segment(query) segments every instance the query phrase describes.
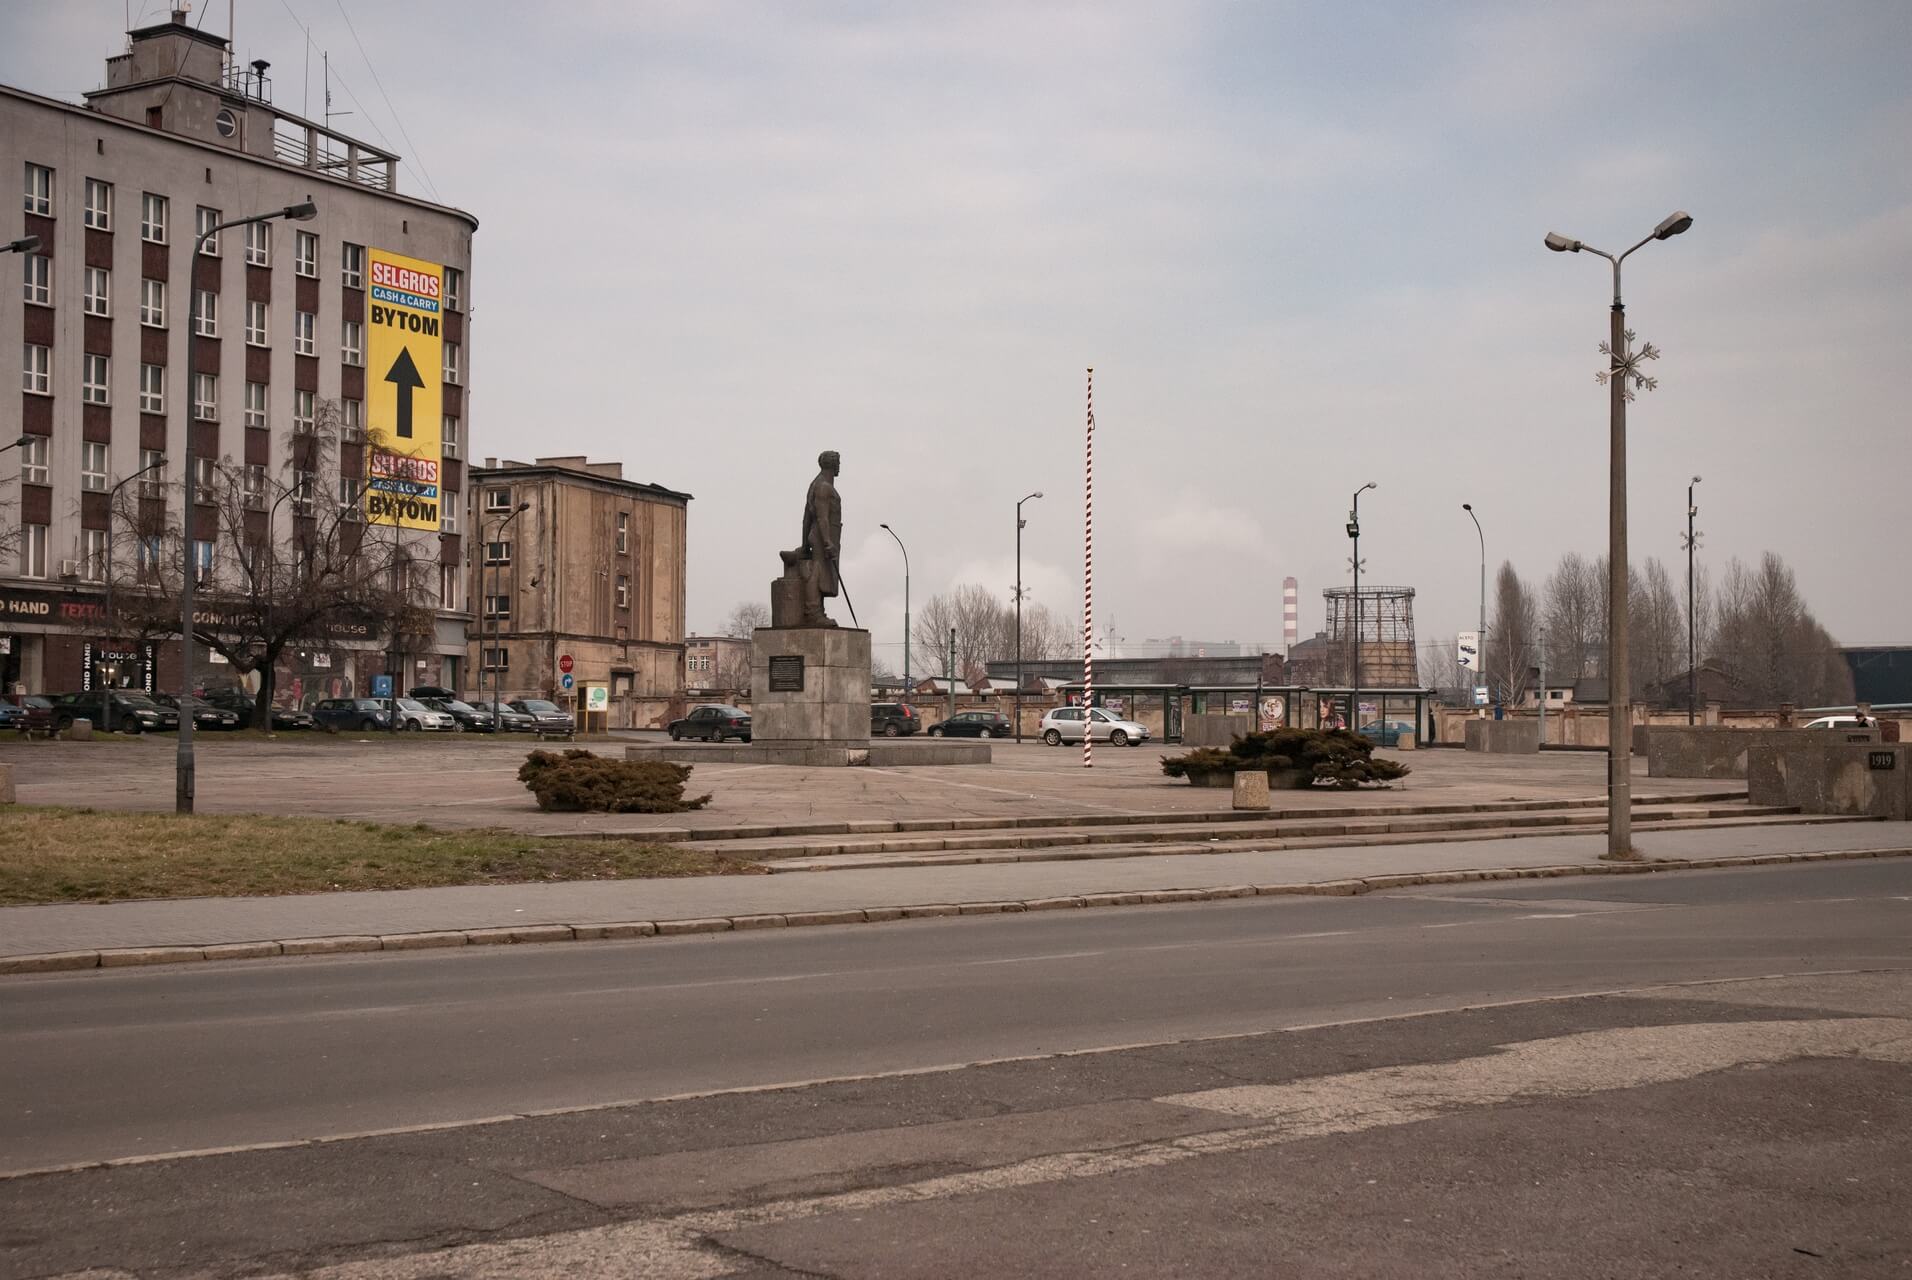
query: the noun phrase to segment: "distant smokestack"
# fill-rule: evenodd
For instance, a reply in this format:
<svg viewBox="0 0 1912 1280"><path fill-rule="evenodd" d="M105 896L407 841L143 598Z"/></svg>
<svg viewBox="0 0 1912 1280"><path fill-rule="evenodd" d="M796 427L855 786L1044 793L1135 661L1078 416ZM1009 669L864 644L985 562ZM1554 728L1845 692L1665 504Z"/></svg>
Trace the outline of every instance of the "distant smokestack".
<svg viewBox="0 0 1912 1280"><path fill-rule="evenodd" d="M1283 629L1284 653L1291 651L1298 641L1298 580L1291 576L1283 580Z"/></svg>

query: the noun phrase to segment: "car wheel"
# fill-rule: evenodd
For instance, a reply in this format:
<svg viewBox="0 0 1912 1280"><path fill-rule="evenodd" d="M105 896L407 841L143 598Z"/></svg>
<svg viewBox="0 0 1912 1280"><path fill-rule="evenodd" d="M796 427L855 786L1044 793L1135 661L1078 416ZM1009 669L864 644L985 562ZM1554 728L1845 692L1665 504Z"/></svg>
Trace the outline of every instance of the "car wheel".
<svg viewBox="0 0 1912 1280"><path fill-rule="evenodd" d="M1055 729L1049 729L1043 733L1043 741L1048 745L1053 747L1062 745L1062 737L1059 731Z"/></svg>
<svg viewBox="0 0 1912 1280"><path fill-rule="evenodd" d="M359 728L363 732L372 732L377 731L379 727L376 721L368 718L361 721Z"/></svg>
<svg viewBox="0 0 1912 1280"><path fill-rule="evenodd" d="M667 730L668 736L673 742L680 741L680 732L674 727Z"/></svg>
<svg viewBox="0 0 1912 1280"><path fill-rule="evenodd" d="M991 738L993 735L991 730L987 728L981 728L978 733L978 737L985 739Z"/></svg>
<svg viewBox="0 0 1912 1280"><path fill-rule="evenodd" d="M130 736L135 736L142 732L143 727L137 719L130 719L121 725L120 731Z"/></svg>
<svg viewBox="0 0 1912 1280"><path fill-rule="evenodd" d="M885 728L884 733L886 737L896 737L901 736L902 731L899 725L892 723Z"/></svg>
<svg viewBox="0 0 1912 1280"><path fill-rule="evenodd" d="M1120 747L1128 744L1129 740L1128 736L1124 730L1116 729L1111 732L1109 739L1111 745Z"/></svg>
<svg viewBox="0 0 1912 1280"><path fill-rule="evenodd" d="M943 737L946 731L940 727L933 727L928 730L928 736L935 737Z"/></svg>
<svg viewBox="0 0 1912 1280"><path fill-rule="evenodd" d="M404 722L403 729L408 732L422 731L423 725L421 721L414 719L409 719Z"/></svg>

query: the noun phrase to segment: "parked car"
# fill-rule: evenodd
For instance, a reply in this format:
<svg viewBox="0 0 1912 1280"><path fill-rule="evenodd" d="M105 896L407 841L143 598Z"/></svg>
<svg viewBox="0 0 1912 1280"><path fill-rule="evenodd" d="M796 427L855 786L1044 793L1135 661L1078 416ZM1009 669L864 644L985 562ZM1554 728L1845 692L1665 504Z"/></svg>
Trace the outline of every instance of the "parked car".
<svg viewBox="0 0 1912 1280"><path fill-rule="evenodd" d="M39 695L20 695L16 701L0 700L0 728L8 728L31 734L42 734L50 732L53 726L52 700Z"/></svg>
<svg viewBox="0 0 1912 1280"><path fill-rule="evenodd" d="M922 727L921 717L905 703L876 703L871 706L871 736L897 737L917 733Z"/></svg>
<svg viewBox="0 0 1912 1280"><path fill-rule="evenodd" d="M1377 746L1386 747L1396 747L1401 737L1414 735L1416 729L1412 723L1400 721L1387 721L1375 720L1362 725L1358 731L1359 735Z"/></svg>
<svg viewBox="0 0 1912 1280"><path fill-rule="evenodd" d="M335 698L322 700L312 708L312 716L319 727L334 731L354 730L373 731L385 729L390 723L387 700L371 698Z"/></svg>
<svg viewBox="0 0 1912 1280"><path fill-rule="evenodd" d="M540 733L572 733L575 728L575 722L571 714L550 701L541 699L518 699L509 704L512 709L532 719L532 729Z"/></svg>
<svg viewBox="0 0 1912 1280"><path fill-rule="evenodd" d="M449 713L434 709L413 698L402 697L396 699L399 729L408 731L454 732L458 727L456 719Z"/></svg>
<svg viewBox="0 0 1912 1280"><path fill-rule="evenodd" d="M416 700L423 701L434 699L458 699L457 691L437 686L414 686L408 690L406 695Z"/></svg>
<svg viewBox="0 0 1912 1280"><path fill-rule="evenodd" d="M1042 740L1053 747L1068 742L1081 742L1086 731L1094 741L1106 741L1116 746L1138 746L1150 736L1147 727L1135 721L1122 719L1101 708L1063 707L1052 710L1043 717L1040 726Z"/></svg>
<svg viewBox="0 0 1912 1280"><path fill-rule="evenodd" d="M209 704L238 715L241 728L252 727L256 704L252 695L239 688L228 687L208 692L204 698ZM310 712L301 709L274 705L270 709L270 724L273 731L302 730L317 727Z"/></svg>
<svg viewBox="0 0 1912 1280"><path fill-rule="evenodd" d="M696 707L684 718L672 722L666 727L671 740L698 739L714 742L721 742L733 736L744 742L751 742L751 720L750 713L734 706L711 704Z"/></svg>
<svg viewBox="0 0 1912 1280"><path fill-rule="evenodd" d="M172 708L181 716L190 713L195 730L221 731L234 731L244 727L244 722L237 713L217 706L207 700L194 695L179 695L167 693L156 693L152 696L155 701Z"/></svg>
<svg viewBox="0 0 1912 1280"><path fill-rule="evenodd" d="M64 694L52 699L52 728L63 733L78 719L89 719L96 728L105 729L105 699L110 696L113 703L113 729L132 734L150 731L172 731L178 728L178 714L140 690L119 690L108 693L97 691Z"/></svg>
<svg viewBox="0 0 1912 1280"><path fill-rule="evenodd" d="M309 711L299 708L273 706L270 710L271 727L275 731L302 731L316 728L317 724L314 717Z"/></svg>
<svg viewBox="0 0 1912 1280"><path fill-rule="evenodd" d="M470 704L456 698L429 696L418 699L428 707L453 717L458 731L483 732L494 732L494 724L489 703L481 706Z"/></svg>
<svg viewBox="0 0 1912 1280"><path fill-rule="evenodd" d="M25 707L12 701L0 700L0 731L25 729L28 712Z"/></svg>
<svg viewBox="0 0 1912 1280"><path fill-rule="evenodd" d="M501 703L496 706L497 727L500 732L533 732L536 727L534 717L519 710L510 703ZM483 704L488 710L493 705L488 702Z"/></svg>
<svg viewBox="0 0 1912 1280"><path fill-rule="evenodd" d="M927 732L931 737L958 736L989 738L1008 736L1013 732L1013 724L1007 717L992 711L966 711L932 725Z"/></svg>
<svg viewBox="0 0 1912 1280"><path fill-rule="evenodd" d="M1807 723L1803 728L1816 730L1827 729L1841 730L1850 729L1869 729L1878 727L1877 721L1872 719L1855 715L1830 715L1817 718Z"/></svg>

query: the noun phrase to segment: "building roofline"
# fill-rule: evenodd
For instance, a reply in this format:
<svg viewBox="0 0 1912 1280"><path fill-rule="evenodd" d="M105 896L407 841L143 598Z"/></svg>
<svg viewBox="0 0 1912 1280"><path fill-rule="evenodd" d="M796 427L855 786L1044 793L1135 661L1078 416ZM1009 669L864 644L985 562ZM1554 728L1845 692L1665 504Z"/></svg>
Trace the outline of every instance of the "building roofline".
<svg viewBox="0 0 1912 1280"><path fill-rule="evenodd" d="M467 474L473 484L494 478L528 479L535 478L565 478L596 483L618 489L636 490L647 494L680 500L685 503L694 500L694 495L649 482L604 476L587 471L534 463L530 464L507 464L492 468L467 465Z"/></svg>
<svg viewBox="0 0 1912 1280"><path fill-rule="evenodd" d="M467 210L399 192L372 187L318 170L213 144L181 134L109 115L86 106L53 98L11 85L0 84L0 97L12 97L35 105L56 109L93 122L164 140L211 155L247 162L290 175L303 175L309 179L370 196L392 200L462 219L474 232L479 226L479 220ZM197 81L186 81L198 87L218 92L220 87Z"/></svg>
<svg viewBox="0 0 1912 1280"><path fill-rule="evenodd" d="M212 32L207 32L193 26L169 20L127 31L129 39L153 36L169 32L186 36L199 42L224 50L229 49L228 37Z"/></svg>

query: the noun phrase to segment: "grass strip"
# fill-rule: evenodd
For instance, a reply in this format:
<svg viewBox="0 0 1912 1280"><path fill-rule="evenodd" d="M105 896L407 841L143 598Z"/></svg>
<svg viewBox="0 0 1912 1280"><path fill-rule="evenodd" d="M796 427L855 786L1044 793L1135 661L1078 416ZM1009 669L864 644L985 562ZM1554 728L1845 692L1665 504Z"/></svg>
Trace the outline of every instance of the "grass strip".
<svg viewBox="0 0 1912 1280"><path fill-rule="evenodd" d="M457 830L299 817L108 812L67 807L9 806L0 809L0 905L211 896L259 896L376 889L761 873L760 868L689 846L618 839L584 840L528 836L497 829Z"/></svg>

